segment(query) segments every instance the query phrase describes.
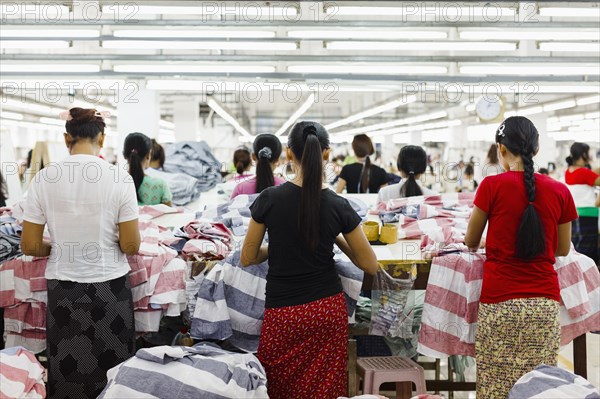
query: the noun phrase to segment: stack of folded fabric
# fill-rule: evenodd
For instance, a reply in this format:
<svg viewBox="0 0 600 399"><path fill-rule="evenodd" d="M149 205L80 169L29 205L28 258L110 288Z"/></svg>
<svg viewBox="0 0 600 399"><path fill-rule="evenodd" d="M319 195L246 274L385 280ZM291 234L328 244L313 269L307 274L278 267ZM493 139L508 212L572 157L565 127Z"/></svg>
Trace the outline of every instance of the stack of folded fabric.
<svg viewBox="0 0 600 399"><path fill-rule="evenodd" d="M233 248L234 244L232 234L224 224L212 222L204 220L195 220L189 223L176 233L177 237L182 237L188 240L185 244L182 250L182 255L187 259L201 258L214 260L215 259L221 260L225 258Z"/></svg>
<svg viewBox="0 0 600 399"><path fill-rule="evenodd" d="M44 380L45 370L32 353L21 347L15 347L0 351L0 398L38 398L42 399L46 397L46 390Z"/></svg>
<svg viewBox="0 0 600 399"><path fill-rule="evenodd" d="M20 250L20 235L22 229L15 218L11 216L11 211L7 208L0 208L0 262L4 262L17 257L21 255Z"/></svg>
<svg viewBox="0 0 600 399"><path fill-rule="evenodd" d="M153 177L156 177L164 180L167 184L172 194L172 204L179 206L183 206L198 199L201 193L201 186L199 181L194 177L187 174L179 173L172 173L150 168L145 170L145 173Z"/></svg>
<svg viewBox="0 0 600 399"><path fill-rule="evenodd" d="M177 398L182 399L229 399L267 399L266 376L263 367L254 355L229 352L211 344L203 343L191 347L182 347L162 346L139 350L134 357L108 371L108 384L98 399L144 398L165 399Z"/></svg>
<svg viewBox="0 0 600 399"><path fill-rule="evenodd" d="M206 142L194 142L189 141L171 144L165 148L166 161L163 167L165 172L187 174L197 179L200 191L205 192L215 187L221 180L221 163L215 158Z"/></svg>

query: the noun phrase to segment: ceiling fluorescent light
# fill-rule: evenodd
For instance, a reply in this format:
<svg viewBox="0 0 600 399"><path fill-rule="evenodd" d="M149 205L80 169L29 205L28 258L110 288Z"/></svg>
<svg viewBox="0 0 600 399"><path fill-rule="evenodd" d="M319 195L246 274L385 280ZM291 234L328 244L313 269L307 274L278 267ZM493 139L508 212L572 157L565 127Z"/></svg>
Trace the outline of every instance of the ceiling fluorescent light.
<svg viewBox="0 0 600 399"><path fill-rule="evenodd" d="M460 66L459 70L461 74L488 75L559 75L563 76L568 75L600 75L600 68L597 66L548 66L526 65L516 66L512 65L498 66L485 66Z"/></svg>
<svg viewBox="0 0 600 399"><path fill-rule="evenodd" d="M58 119L45 117L41 117L39 120L40 122L44 124L51 125L63 126L65 125L65 121Z"/></svg>
<svg viewBox="0 0 600 399"><path fill-rule="evenodd" d="M584 131L570 132L551 132L547 135L552 138L556 141L574 141L590 143L598 143L598 131L588 131L582 130Z"/></svg>
<svg viewBox="0 0 600 399"><path fill-rule="evenodd" d="M113 37L138 38L247 38L274 38L276 35L274 31L246 30L175 30L164 29L158 30L132 30L118 29L113 32Z"/></svg>
<svg viewBox="0 0 600 399"><path fill-rule="evenodd" d="M301 117L315 102L315 94L311 93L305 102L301 105L297 111L292 114L288 120L278 129L274 136L281 136L291 125L295 123L297 119Z"/></svg>
<svg viewBox="0 0 600 399"><path fill-rule="evenodd" d="M366 30L351 29L339 30L332 29L330 30L291 30L287 32L287 36L295 38L307 40L314 39L348 39L352 40L361 39L380 39L384 37L389 40L408 39L412 40L425 39L446 39L449 34L445 31L424 30L422 31L411 31L374 29Z"/></svg>
<svg viewBox="0 0 600 399"><path fill-rule="evenodd" d="M375 131L371 134L386 135L390 135L398 133L405 133L409 132L436 129L446 128L460 125L463 123L459 120L447 120L440 122L435 122L418 125L403 126L386 130Z"/></svg>
<svg viewBox="0 0 600 399"><path fill-rule="evenodd" d="M393 143L398 144L406 144L411 142L411 137L410 133L400 133L402 134L397 134L392 137L392 139Z"/></svg>
<svg viewBox="0 0 600 399"><path fill-rule="evenodd" d="M23 114L15 113L6 111L2 111L1 113L0 111L0 118L3 118L17 120L23 120L24 117Z"/></svg>
<svg viewBox="0 0 600 399"><path fill-rule="evenodd" d="M164 120L159 120L159 127L172 130L175 128L175 124L172 122Z"/></svg>
<svg viewBox="0 0 600 399"><path fill-rule="evenodd" d="M38 19L43 18L46 20L53 20L54 23L57 18L66 17L70 16L69 7L61 5L56 2L51 2L47 4L40 3L36 4L27 4L24 2L7 2L4 4L0 4L0 15L3 20L9 20L15 18L24 19L22 18Z"/></svg>
<svg viewBox="0 0 600 399"><path fill-rule="evenodd" d="M31 112L35 112L45 114L57 115L64 110L59 108L50 107L45 105L20 101L15 100L10 98L3 98L1 102L0 101L0 106L5 107L20 109Z"/></svg>
<svg viewBox="0 0 600 399"><path fill-rule="evenodd" d="M212 109L220 116L235 128L239 132L244 136L248 138L252 138L252 135L243 127L240 124L231 114L228 110L227 110L217 101L212 97L207 99L207 103L211 109Z"/></svg>
<svg viewBox="0 0 600 399"><path fill-rule="evenodd" d="M589 85L584 84L582 85L542 85L538 83L537 92L546 94L547 93L567 93L571 94L578 93L600 93L600 88L597 83Z"/></svg>
<svg viewBox="0 0 600 399"><path fill-rule="evenodd" d="M297 49L297 42L279 42L257 41L252 42L242 41L238 42L232 41L166 41L144 40L106 40L102 42L102 47L113 49L158 49L173 50L177 49L182 50L229 50L252 51L292 51Z"/></svg>
<svg viewBox="0 0 600 399"><path fill-rule="evenodd" d="M129 15L133 12L138 15L158 14L161 15L204 15L218 17L236 15L255 21L259 17L294 17L298 15L298 8L294 6L282 7L261 7L250 5L244 5L240 6L238 2L233 6L223 4L222 6L217 5L220 3L205 2L207 3L200 3L200 6L156 6L138 5L134 7L131 5L112 5L102 7L102 12L111 15L120 13L115 15Z"/></svg>
<svg viewBox="0 0 600 399"><path fill-rule="evenodd" d="M174 65L161 63L163 64L115 65L112 69L116 72L127 73L270 73L275 72L276 68L272 66L240 65L224 64L202 65Z"/></svg>
<svg viewBox="0 0 600 399"><path fill-rule="evenodd" d="M47 49L62 48L66 48L70 47L70 43L68 41L50 40L37 41L25 40L0 40L0 49Z"/></svg>
<svg viewBox="0 0 600 399"><path fill-rule="evenodd" d="M100 31L92 29L30 29L26 30L22 29L11 29L3 28L0 32L0 38L24 38L37 37L35 38L44 37L58 37L81 38L94 38L100 36Z"/></svg>
<svg viewBox="0 0 600 399"><path fill-rule="evenodd" d="M100 66L93 64L12 64L0 63L0 72L21 72L25 73L40 72L77 73L96 73L100 71Z"/></svg>
<svg viewBox="0 0 600 399"><path fill-rule="evenodd" d="M540 16L561 17L581 17L600 18L600 8L595 8L587 7L589 8L579 7L540 7L539 12Z"/></svg>
<svg viewBox="0 0 600 399"><path fill-rule="evenodd" d="M538 44L541 51L553 52L551 51L564 52L593 52L600 53L600 43L598 42L582 43L584 42L542 42Z"/></svg>
<svg viewBox="0 0 600 399"><path fill-rule="evenodd" d="M576 104L579 106L592 104L599 103L600 103L600 95L596 95L598 96L595 96L580 98L576 100Z"/></svg>
<svg viewBox="0 0 600 399"><path fill-rule="evenodd" d="M423 142L450 142L452 133L449 129L437 129L435 130L430 130L422 131L421 135Z"/></svg>
<svg viewBox="0 0 600 399"><path fill-rule="evenodd" d="M575 100L569 100L565 101L552 103L548 103L543 105L543 111L545 112L564 109L571 108L576 106L576 104Z"/></svg>
<svg viewBox="0 0 600 399"><path fill-rule="evenodd" d="M402 119L379 123L358 128L347 130L340 132L334 133L334 135L340 134L341 135L355 135L357 134L374 132L378 130L386 129L398 126L417 123L431 120L443 118L447 117L447 112L443 111L439 111L431 113Z"/></svg>
<svg viewBox="0 0 600 399"><path fill-rule="evenodd" d="M505 113L505 117L515 116L517 115L522 116L526 116L533 115L541 113L545 111L542 106L533 106L531 107L524 108L517 110L513 111L509 111Z"/></svg>
<svg viewBox="0 0 600 399"><path fill-rule="evenodd" d="M366 118L384 112L394 109L400 106L408 104L416 101L416 96L411 95L388 102L382 105L371 108L336 122L326 125L325 128L329 130L332 129L349 124L358 120Z"/></svg>
<svg viewBox="0 0 600 399"><path fill-rule="evenodd" d="M389 65L292 65L287 68L289 72L296 73L323 73L346 74L446 74L448 69L444 66L417 65L415 66Z"/></svg>
<svg viewBox="0 0 600 399"><path fill-rule="evenodd" d="M337 16L415 16L413 17L440 16L456 19L456 17L479 17L488 16L496 18L498 15L505 16L514 16L516 11L512 8L502 7L459 7L453 6L421 7L408 2L406 6L391 7L365 6L338 6L326 7L325 12Z"/></svg>
<svg viewBox="0 0 600 399"><path fill-rule="evenodd" d="M544 31L539 31L527 29L519 30L464 30L459 33L461 39L474 40L515 40L519 41L524 40L555 40L559 41L572 40L597 40L600 35L600 31L596 30L590 31L566 31L562 30Z"/></svg>
<svg viewBox="0 0 600 399"><path fill-rule="evenodd" d="M516 50L516 43L506 42L462 42L458 41L420 42L388 42L366 41L332 41L326 43L326 48L330 50L339 50L354 51L358 50L373 51L484 51L488 52L497 51L512 51Z"/></svg>

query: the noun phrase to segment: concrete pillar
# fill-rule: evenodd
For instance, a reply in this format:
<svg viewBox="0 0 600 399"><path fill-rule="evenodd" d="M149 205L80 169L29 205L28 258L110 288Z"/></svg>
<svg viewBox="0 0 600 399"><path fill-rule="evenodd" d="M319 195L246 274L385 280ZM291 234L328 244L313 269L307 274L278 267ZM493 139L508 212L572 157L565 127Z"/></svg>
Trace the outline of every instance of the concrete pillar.
<svg viewBox="0 0 600 399"><path fill-rule="evenodd" d="M126 91L120 91L117 101L117 113L118 111L117 126L118 138L115 142L116 152L120 155L122 151L124 139L129 133L138 132L142 133L151 138L155 138L159 130L160 111L159 94L157 91L149 90L142 88L136 92Z"/></svg>
<svg viewBox="0 0 600 399"><path fill-rule="evenodd" d="M187 97L175 98L173 105L173 112L175 127L175 137L176 141L195 141L199 139L205 139L204 135L200 129L201 125L199 111L199 101L196 97L186 96Z"/></svg>
<svg viewBox="0 0 600 399"><path fill-rule="evenodd" d="M529 116L526 117L531 120L536 127L540 136L539 141L539 149L538 153L534 159L536 166L536 170L541 167L545 168L548 166L548 162L553 162L557 165L558 151L556 141L547 135L547 119L549 116L548 112Z"/></svg>

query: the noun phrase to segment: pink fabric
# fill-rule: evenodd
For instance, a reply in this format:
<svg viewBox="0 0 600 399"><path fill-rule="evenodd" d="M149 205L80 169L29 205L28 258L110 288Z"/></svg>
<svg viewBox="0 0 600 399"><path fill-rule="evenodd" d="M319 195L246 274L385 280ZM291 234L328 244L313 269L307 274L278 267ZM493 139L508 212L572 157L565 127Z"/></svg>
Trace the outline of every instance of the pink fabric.
<svg viewBox="0 0 600 399"><path fill-rule="evenodd" d="M451 355L462 355L475 356L475 333L484 259L483 255L464 253L435 257L432 262L421 322L418 351L423 355L442 358ZM588 332L600 330L600 274L593 260L576 252L573 248L567 257L557 257L555 266L559 279L561 298L560 318L561 326L561 345L564 346L579 336Z"/></svg>
<svg viewBox="0 0 600 399"><path fill-rule="evenodd" d="M46 398L46 391L43 379L45 371L32 352L20 348L16 350L16 354L10 354L6 351L0 351L0 372L3 382L0 386L0 398Z"/></svg>
<svg viewBox="0 0 600 399"><path fill-rule="evenodd" d="M183 232L187 234L189 240L184 246L182 252L184 258L189 259L195 255L205 257L219 259L224 259L233 248L234 244L232 234L224 224L204 221L196 220L189 223L183 228Z"/></svg>
<svg viewBox="0 0 600 399"><path fill-rule="evenodd" d="M256 194L256 176L249 179L238 184L234 189L231 195L230 199L232 199L239 195L244 195ZM274 186L278 186L286 182L282 177L274 176Z"/></svg>

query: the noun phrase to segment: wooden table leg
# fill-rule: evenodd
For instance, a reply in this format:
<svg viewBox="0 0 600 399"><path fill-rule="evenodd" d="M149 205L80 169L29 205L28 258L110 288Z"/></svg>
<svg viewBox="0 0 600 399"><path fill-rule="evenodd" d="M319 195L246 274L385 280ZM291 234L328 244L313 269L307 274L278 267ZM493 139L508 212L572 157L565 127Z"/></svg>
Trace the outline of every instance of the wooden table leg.
<svg viewBox="0 0 600 399"><path fill-rule="evenodd" d="M587 378L587 372L586 335L584 334L574 339L573 344L574 373L584 378Z"/></svg>
<svg viewBox="0 0 600 399"><path fill-rule="evenodd" d="M355 339L349 339L348 344L348 368L347 366L348 374L348 397L352 397L357 396L358 392L358 387L359 383L357 373L357 344Z"/></svg>
<svg viewBox="0 0 600 399"><path fill-rule="evenodd" d="M399 399L409 399L413 396L412 393L412 383L410 382L399 382L397 383L396 384L396 398Z"/></svg>

